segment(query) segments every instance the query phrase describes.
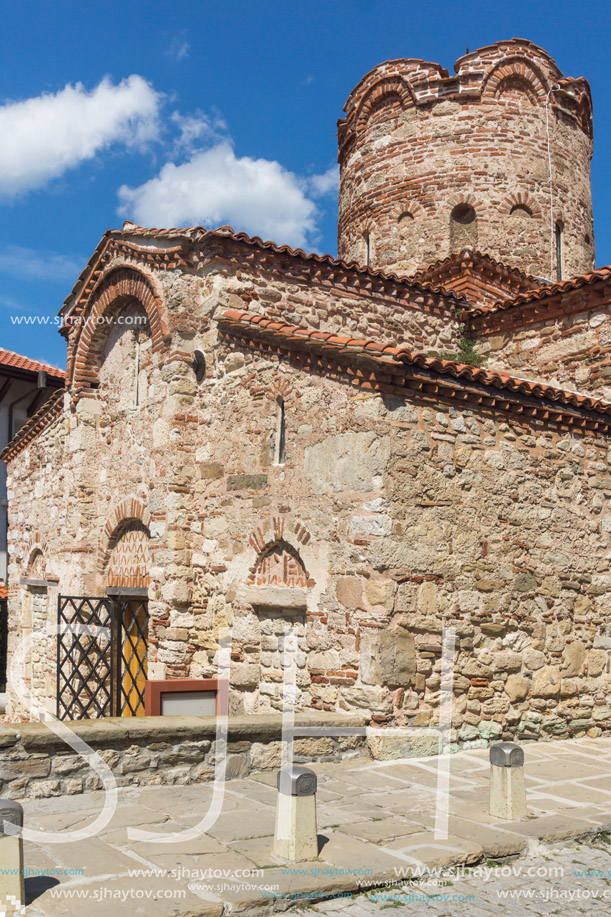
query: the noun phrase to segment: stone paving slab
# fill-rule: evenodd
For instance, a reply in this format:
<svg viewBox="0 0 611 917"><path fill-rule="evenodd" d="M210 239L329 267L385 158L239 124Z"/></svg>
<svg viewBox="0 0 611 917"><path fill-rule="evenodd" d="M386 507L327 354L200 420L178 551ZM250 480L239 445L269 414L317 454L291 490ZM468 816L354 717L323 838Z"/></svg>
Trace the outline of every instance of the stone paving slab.
<svg viewBox="0 0 611 917"><path fill-rule="evenodd" d="M276 802L275 773L258 774L227 782L220 816L204 836L174 844L131 840L126 831L131 825L165 835L192 827L205 816L213 796L212 786L120 788L118 808L111 822L97 837L71 844L26 844L26 867L58 873L25 880L31 900L27 917L56 917L76 913L104 917L121 913L159 917L212 917L244 912L263 914L316 903L342 893L390 883L420 868L472 863L527 853L538 841L559 842L608 830L611 823L611 737L592 741L572 740L525 746L529 817L525 822L505 822L487 815L488 752L484 749L460 752L450 758L448 837L435 837L435 807L438 758L426 758L379 762L349 761L311 765L319 777L318 807L319 857L310 863L288 864L271 854ZM103 802L103 793L92 793L85 796L25 801L26 824L40 829L62 831L92 823ZM85 872L70 876L61 870L77 867ZM362 915L370 913L371 902L364 901ZM469 917L477 915L478 906L469 909Z"/></svg>

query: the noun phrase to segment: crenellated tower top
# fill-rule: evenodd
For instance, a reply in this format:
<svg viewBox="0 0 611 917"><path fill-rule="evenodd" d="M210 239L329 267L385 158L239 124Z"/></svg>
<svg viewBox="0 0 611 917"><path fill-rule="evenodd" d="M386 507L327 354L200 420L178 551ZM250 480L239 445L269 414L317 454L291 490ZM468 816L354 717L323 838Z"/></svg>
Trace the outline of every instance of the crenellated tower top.
<svg viewBox="0 0 611 917"><path fill-rule="evenodd" d="M592 106L588 80L565 78L551 57L542 49L527 40L512 38L465 55L456 62L453 75L438 64L415 59L390 60L372 69L352 91L345 105L345 118L338 122L339 161L341 172L339 219L339 256L406 273L418 270L468 245L530 273L555 280L593 269L594 245L589 165L592 153Z"/></svg>

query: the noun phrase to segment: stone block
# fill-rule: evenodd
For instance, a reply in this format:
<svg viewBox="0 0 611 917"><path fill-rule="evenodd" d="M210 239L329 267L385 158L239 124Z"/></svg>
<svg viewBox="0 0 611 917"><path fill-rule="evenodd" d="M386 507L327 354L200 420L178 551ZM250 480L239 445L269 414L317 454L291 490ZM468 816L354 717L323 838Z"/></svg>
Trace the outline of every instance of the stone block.
<svg viewBox="0 0 611 917"><path fill-rule="evenodd" d="M516 672L521 670L522 664L522 659L521 654L511 651L503 651L494 654L492 661L492 666L493 670L498 671Z"/></svg>
<svg viewBox="0 0 611 917"><path fill-rule="evenodd" d="M514 578L513 585L515 590L521 593L525 593L534 592L538 586L535 577L530 573L524 572L519 574Z"/></svg>
<svg viewBox="0 0 611 917"><path fill-rule="evenodd" d="M231 664L230 677L230 681L231 685L245 687L253 687L259 684L260 678L260 666L253 663L235 662Z"/></svg>
<svg viewBox="0 0 611 917"><path fill-rule="evenodd" d="M392 608L394 595L396 588L396 584L391 580L384 580L368 579L365 584L365 593L368 600L372 606L381 605L386 609L390 611Z"/></svg>
<svg viewBox="0 0 611 917"><path fill-rule="evenodd" d="M336 671L340 665L340 660L338 650L328 650L326 651L311 652L307 658L307 665L309 670L314 673L323 673L329 671Z"/></svg>
<svg viewBox="0 0 611 917"><path fill-rule="evenodd" d="M363 685L343 689L339 699L339 706L345 710L354 708L385 714L392 713L392 700L388 689L384 687Z"/></svg>
<svg viewBox="0 0 611 917"><path fill-rule="evenodd" d="M363 683L371 685L386 685L390 687L405 687L413 682L416 671L416 657L414 636L403 630L372 629L363 633L360 648L360 672Z"/></svg>
<svg viewBox="0 0 611 917"><path fill-rule="evenodd" d="M511 674L507 679L504 689L511 702L518 702L523 700L527 697L530 683L527 677L516 674Z"/></svg>
<svg viewBox="0 0 611 917"><path fill-rule="evenodd" d="M320 442L305 449L304 462L304 473L313 493L320 494L338 491L375 491L382 487L390 454L390 436L380 436L372 431L365 432L348 432L328 437Z"/></svg>
<svg viewBox="0 0 611 917"><path fill-rule="evenodd" d="M533 697L541 697L546 698L558 696L561 688L561 677L559 668L555 666L545 666L533 675L531 691Z"/></svg>
<svg viewBox="0 0 611 917"><path fill-rule="evenodd" d="M409 735L409 726L401 732L395 729L380 731L367 731L367 744L372 757L376 760L394 760L412 757L426 757L438 754L439 750L439 737L435 735Z"/></svg>
<svg viewBox="0 0 611 917"><path fill-rule="evenodd" d="M586 659L587 663L587 673L589 677L597 677L601 675L605 669L607 661L607 654L604 650L594 649L588 651Z"/></svg>
<svg viewBox="0 0 611 917"><path fill-rule="evenodd" d="M437 611L437 587L435 583L431 581L426 581L421 584L418 593L418 609L421 614L428 615L434 615Z"/></svg>
<svg viewBox="0 0 611 917"><path fill-rule="evenodd" d="M522 659L525 670L533 672L541 668L545 665L546 658L544 653L538 650L527 648L522 653Z"/></svg>
<svg viewBox="0 0 611 917"><path fill-rule="evenodd" d="M586 656L586 646L582 641L576 640L566 646L563 653L563 660L562 673L564 677L579 676L582 671Z"/></svg>
<svg viewBox="0 0 611 917"><path fill-rule="evenodd" d="M249 771L248 764L248 760L246 754L231 754L227 757L225 778L228 780L242 778L247 776Z"/></svg>
<svg viewBox="0 0 611 917"><path fill-rule="evenodd" d="M281 742L276 741L268 743L253 742L250 751L250 760L252 768L258 770L266 770L280 766L281 756Z"/></svg>
<svg viewBox="0 0 611 917"><path fill-rule="evenodd" d="M352 609L356 609L362 605L362 582L360 577L356 576L341 576L337 578L335 588L337 597L340 603L346 607Z"/></svg>
<svg viewBox="0 0 611 917"><path fill-rule="evenodd" d="M254 490L261 490L266 488L268 483L268 479L266 474L234 474L227 477L227 491Z"/></svg>

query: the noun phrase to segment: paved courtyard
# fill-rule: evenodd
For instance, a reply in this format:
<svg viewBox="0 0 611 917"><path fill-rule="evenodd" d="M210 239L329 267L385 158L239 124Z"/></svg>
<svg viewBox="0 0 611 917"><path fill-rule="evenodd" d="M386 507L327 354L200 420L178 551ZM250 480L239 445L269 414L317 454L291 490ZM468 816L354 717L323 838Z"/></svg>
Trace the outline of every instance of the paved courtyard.
<svg viewBox="0 0 611 917"><path fill-rule="evenodd" d="M166 834L194 827L205 815L212 799L213 786L127 788L120 791L120 804L111 821L95 838L66 844L26 843L26 868L41 872L27 880L31 917L74 914L113 915L120 913L159 915L210 915L249 910L269 911L294 906L340 907L340 901L322 905L323 898L378 889L417 875L418 881L410 893L419 893L419 882L436 878L435 870L465 865L475 867L510 857L533 856L541 842L553 844L576 838L587 838L611 829L611 737L525 745L529 820L522 822L504 822L487 815L488 750L465 751L450 757L448 838L434 837L438 758L375 762L362 758L337 764L314 764L319 779L318 802L319 858L307 864L285 865L271 855L276 797L274 772L227 782L220 816L204 835L188 841L158 844L127 838L129 825ZM90 824L102 807L102 793L25 802L26 825L48 831L72 830ZM468 907L470 914L490 913L490 904L456 901L455 908ZM401 907L403 903L380 899L377 903L359 901L359 907ZM532 913L554 913L543 899ZM455 888L472 888L473 879L459 879ZM512 901L505 906L524 909Z"/></svg>

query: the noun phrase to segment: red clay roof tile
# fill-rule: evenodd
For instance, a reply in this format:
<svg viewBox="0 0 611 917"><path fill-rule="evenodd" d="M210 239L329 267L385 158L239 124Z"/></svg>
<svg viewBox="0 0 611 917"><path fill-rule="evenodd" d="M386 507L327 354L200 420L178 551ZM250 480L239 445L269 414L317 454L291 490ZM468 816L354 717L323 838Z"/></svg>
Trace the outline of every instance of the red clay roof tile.
<svg viewBox="0 0 611 917"><path fill-rule="evenodd" d="M60 380L64 380L65 376L65 372L59 368L40 362L5 349L0 348L0 375L3 366L18 369L35 373L39 371L44 371L51 377Z"/></svg>
<svg viewBox="0 0 611 917"><path fill-rule="evenodd" d="M343 336L329 334L326 338L326 345L332 345L340 352L353 355L359 351L383 363L413 365L439 374L478 383L488 387L522 394L567 406L571 405L586 410L611 416L611 402L584 396L572 391L519 378L499 370L489 370L413 351L405 346L382 345L372 340L350 340L347 345ZM238 325L241 329L271 336L275 339L283 339L288 343L297 336L307 338L316 346L320 341L320 332L296 326L285 326L281 331L257 328L257 317L247 312L237 312L232 310L224 312L220 319L220 325Z"/></svg>
<svg viewBox="0 0 611 917"><path fill-rule="evenodd" d="M257 236L250 236L243 232L235 232L232 227L226 225L209 230L201 226L162 229L143 227L126 220L122 230L108 230L103 236L66 300L60 314L68 314L71 310L73 297L79 292L111 238L148 237L186 239L191 242L199 242L214 236L228 237L247 246L286 254L314 264L327 265L367 275L372 278L389 281L421 291L429 292L448 298L450 307L454 304L466 304L467 300L459 293L428 283L375 269L353 261L347 262L327 254L307 253L300 249L294 249L287 245L280 245L270 240L265 241Z"/></svg>
<svg viewBox="0 0 611 917"><path fill-rule="evenodd" d="M510 299L497 302L487 306L471 307L466 310L469 316L485 315L524 304L539 301L572 291L594 283L611 279L611 266L604 266L596 270L559 282L543 286L539 288L521 293Z"/></svg>

